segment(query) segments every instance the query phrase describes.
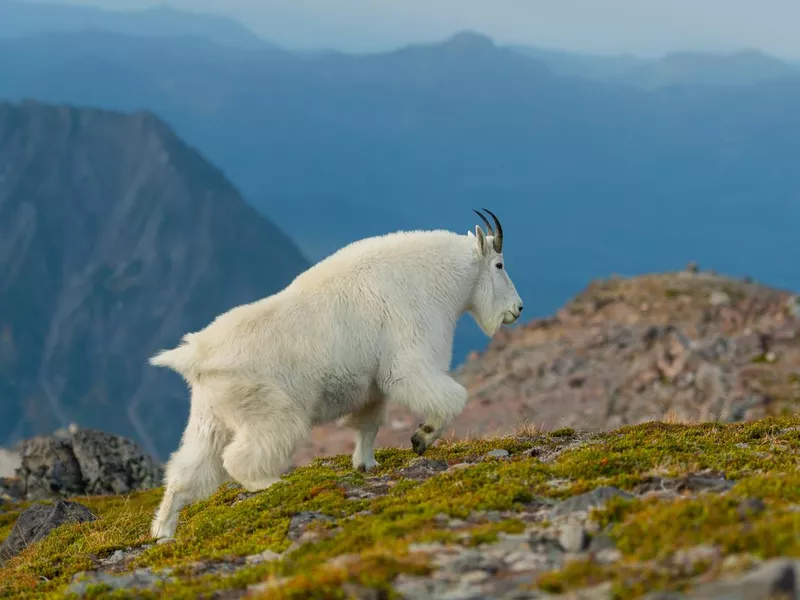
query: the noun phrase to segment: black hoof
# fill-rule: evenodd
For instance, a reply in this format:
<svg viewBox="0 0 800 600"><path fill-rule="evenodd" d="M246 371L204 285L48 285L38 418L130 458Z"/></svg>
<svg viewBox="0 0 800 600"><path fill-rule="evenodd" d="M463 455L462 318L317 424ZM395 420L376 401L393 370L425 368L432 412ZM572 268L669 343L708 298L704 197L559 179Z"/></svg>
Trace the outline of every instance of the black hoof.
<svg viewBox="0 0 800 600"><path fill-rule="evenodd" d="M367 471L366 466L367 465L361 464L355 469L358 471L364 473Z"/></svg>
<svg viewBox="0 0 800 600"><path fill-rule="evenodd" d="M416 433L411 437L412 448L415 453L420 456L426 451L427 447L426 443L418 433Z"/></svg>

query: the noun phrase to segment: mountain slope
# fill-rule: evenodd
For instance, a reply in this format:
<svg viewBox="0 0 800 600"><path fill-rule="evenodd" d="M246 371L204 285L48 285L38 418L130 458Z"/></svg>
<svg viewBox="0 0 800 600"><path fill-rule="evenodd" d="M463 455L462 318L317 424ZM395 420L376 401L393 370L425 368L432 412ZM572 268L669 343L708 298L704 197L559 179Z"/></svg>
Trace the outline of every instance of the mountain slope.
<svg viewBox="0 0 800 600"><path fill-rule="evenodd" d="M0 37L17 38L31 35L67 32L79 33L93 30L140 36L166 37L199 36L223 45L245 48L265 48L268 44L239 22L227 17L176 10L165 4L158 5L142 10L110 11L88 6L81 6L59 3L12 0L0 0Z"/></svg>
<svg viewBox="0 0 800 600"><path fill-rule="evenodd" d="M198 153L184 144L163 122L145 112L128 115L104 111L51 106L28 102L18 105L0 104L0 398L0 438L4 443L66 425L70 420L132 437L162 457L174 447L187 416L186 388L177 376L147 366L146 359L153 351L175 344L183 333L203 326L218 313L237 304L276 292L309 264L289 238L244 202L224 176Z"/></svg>

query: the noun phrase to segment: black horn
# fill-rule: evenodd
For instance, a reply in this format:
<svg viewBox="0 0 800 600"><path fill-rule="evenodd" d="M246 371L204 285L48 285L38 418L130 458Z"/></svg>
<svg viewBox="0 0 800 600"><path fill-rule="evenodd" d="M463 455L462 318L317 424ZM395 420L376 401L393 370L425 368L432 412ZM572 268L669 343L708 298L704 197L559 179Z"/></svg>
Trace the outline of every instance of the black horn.
<svg viewBox="0 0 800 600"><path fill-rule="evenodd" d="M503 232L502 227L498 219L492 212L485 208L481 209L483 210L491 216L495 223L496 229L496 233L493 242L495 251L500 254L502 250L503 240Z"/></svg>
<svg viewBox="0 0 800 600"><path fill-rule="evenodd" d="M493 230L492 226L486 217L475 209L473 209L473 213L474 211L482 220L486 226L488 235L495 235L494 228Z"/></svg>

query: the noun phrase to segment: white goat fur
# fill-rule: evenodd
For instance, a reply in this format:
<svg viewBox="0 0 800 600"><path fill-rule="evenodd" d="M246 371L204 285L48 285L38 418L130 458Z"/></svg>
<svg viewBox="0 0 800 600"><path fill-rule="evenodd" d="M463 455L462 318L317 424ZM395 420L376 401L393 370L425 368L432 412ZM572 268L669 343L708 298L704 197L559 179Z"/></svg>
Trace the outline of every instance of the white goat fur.
<svg viewBox="0 0 800 600"><path fill-rule="evenodd" d="M465 405L468 392L449 375L455 322L468 311L488 336L518 317L523 305L492 244L493 238L478 227L464 236L443 230L395 233L353 242L301 274L280 293L224 312L200 332L186 334L178 347L151 357L150 364L169 367L181 374L191 389L190 415L179 449L173 453L166 467L165 493L150 530L154 537L173 537L181 507L210 495L223 483L234 479L250 491L267 488L278 480L298 445L306 440L312 427L339 419L357 431L353 467L364 470L376 466L373 446L378 429L385 422L387 402L397 402L425 416L425 426L416 432L427 448Z"/></svg>

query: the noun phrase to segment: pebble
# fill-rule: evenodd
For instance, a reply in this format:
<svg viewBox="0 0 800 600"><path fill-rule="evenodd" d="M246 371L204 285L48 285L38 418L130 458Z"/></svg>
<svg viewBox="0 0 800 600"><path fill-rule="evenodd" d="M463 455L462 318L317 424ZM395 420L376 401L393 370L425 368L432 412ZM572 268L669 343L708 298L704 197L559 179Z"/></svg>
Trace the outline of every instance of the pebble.
<svg viewBox="0 0 800 600"><path fill-rule="evenodd" d="M489 451L486 455L487 458L506 458L510 456L509 451L502 449L496 449Z"/></svg>
<svg viewBox="0 0 800 600"><path fill-rule="evenodd" d="M249 564L258 564L266 562L269 562L281 559L282 555L270 550L264 550L263 552L252 555L247 556L245 560Z"/></svg>
<svg viewBox="0 0 800 600"><path fill-rule="evenodd" d="M589 539L586 531L584 527L577 523L569 523L561 527L558 540L561 545L566 552L575 553L581 552L587 547Z"/></svg>

